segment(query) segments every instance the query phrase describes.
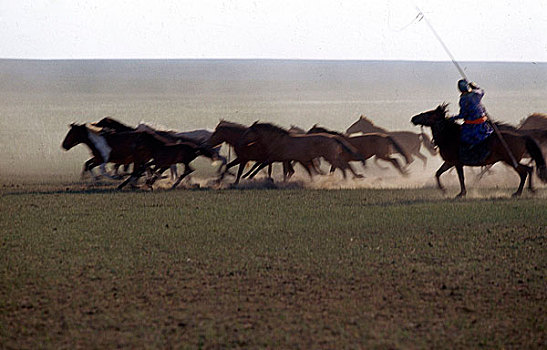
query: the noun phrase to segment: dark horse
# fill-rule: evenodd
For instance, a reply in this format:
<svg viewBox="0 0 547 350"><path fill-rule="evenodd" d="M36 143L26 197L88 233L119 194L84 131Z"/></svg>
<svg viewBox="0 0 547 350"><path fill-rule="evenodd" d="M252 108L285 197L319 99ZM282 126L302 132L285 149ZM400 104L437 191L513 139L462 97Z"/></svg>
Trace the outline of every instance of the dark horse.
<svg viewBox="0 0 547 350"><path fill-rule="evenodd" d="M143 123L140 124L135 128L130 127L110 117L106 117L97 122L91 124L95 126L101 127L107 131L112 130L116 132L137 131L147 132L147 133L156 135L163 139L169 143L186 143L188 147L194 145L196 149L201 149L200 154L214 161L219 160L223 164L219 167L218 172L222 171L222 167L226 165L226 159L220 155L220 147L207 148L206 142L203 141L204 136L201 134L190 136L196 132L178 132L170 130L168 131L155 129L148 125ZM177 178L177 169L175 163L171 167L171 173L173 179ZM208 135L206 139L210 138Z"/></svg>
<svg viewBox="0 0 547 350"><path fill-rule="evenodd" d="M86 144L90 149L93 156L90 160L93 166L100 165L101 172L106 176L106 171L105 167L108 162L119 164L129 164L134 163L134 169L138 169L146 164L153 156L152 149L149 144L159 142L151 135L146 133L130 131L126 132L100 133L92 127L82 124L76 124L74 123L70 125L70 129L62 143L62 146L66 151L81 143Z"/></svg>
<svg viewBox="0 0 547 350"><path fill-rule="evenodd" d="M538 177L544 182L547 182L547 172L545 160L537 143L531 136L521 135L508 131L500 131L505 143L505 147L497 134L492 134L486 141L490 154L479 164L468 165L462 162L459 155L460 141L460 125L447 118L448 104L441 104L435 109L414 116L411 120L412 124L431 127L434 141L439 148L440 154L445 162L441 166L436 173L437 184L440 189L446 191L440 182L440 175L454 166L457 171L461 190L457 197L465 196L466 192L464 180L463 166L485 166L501 161L514 168L520 177L520 184L513 196L521 195L527 176L529 180L529 189L533 192L532 181L532 174L533 168L519 163L526 151L536 163ZM518 164L514 165L511 156L508 152L507 147Z"/></svg>
<svg viewBox="0 0 547 350"><path fill-rule="evenodd" d="M170 143L166 144L162 142L155 142L151 147L153 155L153 160L136 170L132 177L140 177L148 167L154 167L152 171L153 175L146 181L146 185L151 189L155 181L160 178L163 173L173 165L180 164L184 164L184 172L175 182L171 188L174 188L188 175L195 171L189 164L199 156L204 156L212 159L216 159L216 155L210 147L202 146L191 143ZM128 179L118 187L122 188L131 179Z"/></svg>
<svg viewBox="0 0 547 350"><path fill-rule="evenodd" d="M135 129L116 120L116 119L109 117L105 117L98 122L91 123L91 125L97 127L102 128L103 132L122 132L135 131ZM99 165L94 158L92 158L85 162L82 173L82 177L88 170L91 174L94 167ZM119 171L120 164L114 164L114 176L121 178ZM127 173L129 168L130 164L124 164L124 172Z"/></svg>

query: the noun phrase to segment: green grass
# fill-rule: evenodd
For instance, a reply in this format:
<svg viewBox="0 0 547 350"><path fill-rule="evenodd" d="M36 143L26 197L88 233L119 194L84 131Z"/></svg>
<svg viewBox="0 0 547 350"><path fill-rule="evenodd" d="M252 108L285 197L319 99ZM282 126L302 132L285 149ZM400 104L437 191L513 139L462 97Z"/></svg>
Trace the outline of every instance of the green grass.
<svg viewBox="0 0 547 350"><path fill-rule="evenodd" d="M452 200L444 198L435 190L187 190L147 192L115 192L105 189L74 191L32 189L3 191L0 200L0 345L9 348L70 348L79 347L198 348L235 347L258 348L501 348L543 348L547 346L545 309L547 297L545 240L547 233L547 210L544 188L537 196L514 199L491 197L485 189L483 199Z"/></svg>

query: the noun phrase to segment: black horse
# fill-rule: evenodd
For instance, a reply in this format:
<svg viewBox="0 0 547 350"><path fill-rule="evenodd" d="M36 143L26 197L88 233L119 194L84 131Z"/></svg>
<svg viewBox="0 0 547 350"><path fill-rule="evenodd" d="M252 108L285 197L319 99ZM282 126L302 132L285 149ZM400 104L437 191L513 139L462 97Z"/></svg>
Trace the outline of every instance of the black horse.
<svg viewBox="0 0 547 350"><path fill-rule="evenodd" d="M520 184L513 196L521 195L527 176L529 180L529 189L533 192L532 175L533 168L519 163L525 153L528 153L536 164L538 176L543 182L547 182L547 172L545 160L537 143L533 138L527 135L522 135L509 131L500 131L503 141L495 132L485 141L490 153L485 159L477 163L469 164L464 163L460 157L460 135L461 129L460 125L447 118L448 104L441 104L435 109L414 116L411 120L413 124L431 127L434 141L439 148L440 154L445 162L441 166L436 173L437 184L440 189L446 191L440 182L440 175L454 166L457 171L461 190L457 197L465 196L466 192L464 180L463 166L485 166L501 161L514 168L520 177Z"/></svg>

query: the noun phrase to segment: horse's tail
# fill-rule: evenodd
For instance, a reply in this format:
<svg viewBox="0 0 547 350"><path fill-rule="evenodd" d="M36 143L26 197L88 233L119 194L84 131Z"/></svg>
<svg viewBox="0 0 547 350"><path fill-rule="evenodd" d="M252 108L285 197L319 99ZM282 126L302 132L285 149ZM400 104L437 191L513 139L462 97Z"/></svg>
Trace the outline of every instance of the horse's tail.
<svg viewBox="0 0 547 350"><path fill-rule="evenodd" d="M404 158L407 166L412 160L411 159L411 158L404 148L396 141L395 140L392 136L386 135L387 138L391 143L397 152L401 154Z"/></svg>
<svg viewBox="0 0 547 350"><path fill-rule="evenodd" d="M349 154L355 159L361 161L366 161L365 157L360 153L358 152L356 148L343 138L341 137L334 137L334 139L342 148L345 152Z"/></svg>
<svg viewBox="0 0 547 350"><path fill-rule="evenodd" d="M427 134L425 132L421 131L420 135L422 140L422 142L425 147L430 153L431 155L435 155L437 154L437 150L434 144Z"/></svg>
<svg viewBox="0 0 547 350"><path fill-rule="evenodd" d="M528 136L524 136L526 149L527 151L535 162L537 170L537 174L540 180L547 183L547 172L546 163L540 148L537 143L532 137Z"/></svg>

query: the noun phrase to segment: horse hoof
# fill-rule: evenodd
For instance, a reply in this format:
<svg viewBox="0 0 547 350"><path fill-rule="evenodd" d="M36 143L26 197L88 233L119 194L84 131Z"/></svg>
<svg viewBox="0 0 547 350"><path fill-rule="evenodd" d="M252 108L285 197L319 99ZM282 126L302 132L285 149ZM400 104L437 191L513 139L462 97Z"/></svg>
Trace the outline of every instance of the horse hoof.
<svg viewBox="0 0 547 350"><path fill-rule="evenodd" d="M518 192L513 193L512 196L513 198L518 197L520 197L522 193L523 192L516 191Z"/></svg>
<svg viewBox="0 0 547 350"><path fill-rule="evenodd" d="M466 192L461 192L454 198L462 198L466 196Z"/></svg>

